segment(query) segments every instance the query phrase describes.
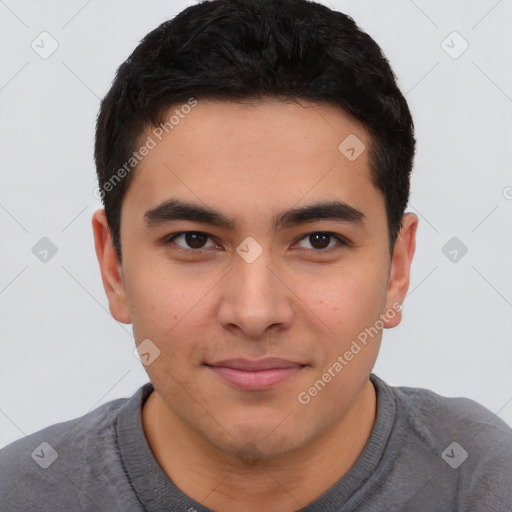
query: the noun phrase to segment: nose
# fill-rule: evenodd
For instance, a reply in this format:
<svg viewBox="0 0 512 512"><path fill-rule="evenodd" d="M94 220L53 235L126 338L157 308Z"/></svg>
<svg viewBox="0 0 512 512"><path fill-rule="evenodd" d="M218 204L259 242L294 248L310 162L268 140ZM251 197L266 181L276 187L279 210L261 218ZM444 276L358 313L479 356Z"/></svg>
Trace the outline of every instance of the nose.
<svg viewBox="0 0 512 512"><path fill-rule="evenodd" d="M264 250L256 260L249 263L240 257L235 259L234 266L223 281L221 305L218 310L218 320L224 328L233 331L241 331L246 339L258 340L268 335L270 330L285 329L291 326L294 316L293 299L294 295L286 285L286 279L279 267L272 261L268 250Z"/></svg>

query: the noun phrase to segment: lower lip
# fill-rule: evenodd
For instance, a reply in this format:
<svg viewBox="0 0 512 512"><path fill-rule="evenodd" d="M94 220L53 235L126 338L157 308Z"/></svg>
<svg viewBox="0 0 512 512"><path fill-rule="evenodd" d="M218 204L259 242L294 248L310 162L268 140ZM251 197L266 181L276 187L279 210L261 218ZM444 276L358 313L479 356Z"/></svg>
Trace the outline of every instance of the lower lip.
<svg viewBox="0 0 512 512"><path fill-rule="evenodd" d="M225 367L221 367L207 366L224 380L237 387L246 390L261 390L271 388L285 381L297 373L301 371L303 367L276 368L254 371L249 371Z"/></svg>

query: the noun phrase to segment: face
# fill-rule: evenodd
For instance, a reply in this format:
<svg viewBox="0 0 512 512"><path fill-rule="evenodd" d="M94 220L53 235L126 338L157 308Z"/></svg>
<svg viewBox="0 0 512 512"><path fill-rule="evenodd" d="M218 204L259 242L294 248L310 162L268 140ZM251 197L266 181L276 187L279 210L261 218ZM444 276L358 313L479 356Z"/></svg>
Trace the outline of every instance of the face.
<svg viewBox="0 0 512 512"><path fill-rule="evenodd" d="M102 272L113 315L119 320L132 323L136 344L146 341L150 363L145 368L157 394L171 415L202 441L227 454L238 454L248 446L269 457L289 452L311 443L343 419L367 382L377 356L383 327L392 327L400 321L399 305L408 286L408 258L405 249L390 259L384 196L370 181L368 151L370 141L363 127L340 108L303 102L285 103L270 100L245 104L217 101L201 101L159 140L148 130L156 144L141 161L123 200L121 215L122 266L116 278L108 274L108 261L114 262L113 249L103 251ZM353 152L341 143L349 136Z"/></svg>

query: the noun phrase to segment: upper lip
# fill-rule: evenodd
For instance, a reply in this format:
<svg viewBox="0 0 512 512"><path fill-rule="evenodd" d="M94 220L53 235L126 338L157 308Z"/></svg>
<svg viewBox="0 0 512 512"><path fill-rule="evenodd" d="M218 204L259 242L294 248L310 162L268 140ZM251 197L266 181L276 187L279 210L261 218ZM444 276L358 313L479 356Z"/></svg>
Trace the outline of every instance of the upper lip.
<svg viewBox="0 0 512 512"><path fill-rule="evenodd" d="M228 359L206 364L207 366L220 367L224 367L248 371L254 371L270 369L299 368L306 365L303 364L279 358L267 358L259 360L252 360L239 358L241 359Z"/></svg>

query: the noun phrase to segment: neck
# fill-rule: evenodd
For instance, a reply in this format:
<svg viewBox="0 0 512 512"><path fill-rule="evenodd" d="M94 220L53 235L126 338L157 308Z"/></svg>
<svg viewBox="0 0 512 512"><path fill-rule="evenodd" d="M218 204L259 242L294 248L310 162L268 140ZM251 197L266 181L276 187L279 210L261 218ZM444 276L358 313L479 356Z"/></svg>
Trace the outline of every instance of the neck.
<svg viewBox="0 0 512 512"><path fill-rule="evenodd" d="M142 412L143 429L153 454L165 473L180 490L196 501L218 512L236 512L243 506L244 511L292 512L306 506L330 488L350 470L365 447L374 424L376 415L376 394L372 383L368 381L343 418L322 435L298 450L275 459L268 459L252 463L241 464L239 458L219 451L191 430L172 413L157 393L153 392L145 402Z"/></svg>

